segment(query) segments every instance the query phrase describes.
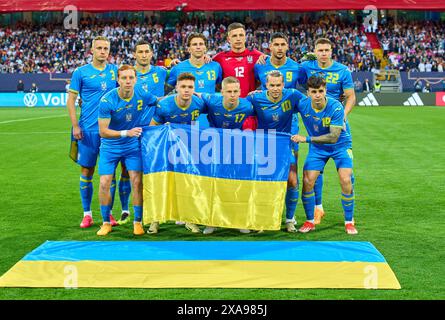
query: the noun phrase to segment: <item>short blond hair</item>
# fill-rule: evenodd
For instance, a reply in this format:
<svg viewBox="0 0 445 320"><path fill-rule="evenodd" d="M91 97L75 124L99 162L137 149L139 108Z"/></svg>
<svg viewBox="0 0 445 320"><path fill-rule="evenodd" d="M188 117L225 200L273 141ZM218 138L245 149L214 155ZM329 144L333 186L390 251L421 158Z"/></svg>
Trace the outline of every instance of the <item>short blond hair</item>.
<svg viewBox="0 0 445 320"><path fill-rule="evenodd" d="M110 41L107 37L103 36L97 36L93 39L92 43L92 47L94 47L95 42L98 41L105 41L109 43L110 45Z"/></svg>
<svg viewBox="0 0 445 320"><path fill-rule="evenodd" d="M230 76L225 78L224 78L222 82L222 88L224 89L226 85L231 84L237 83L240 84L240 82L236 77Z"/></svg>

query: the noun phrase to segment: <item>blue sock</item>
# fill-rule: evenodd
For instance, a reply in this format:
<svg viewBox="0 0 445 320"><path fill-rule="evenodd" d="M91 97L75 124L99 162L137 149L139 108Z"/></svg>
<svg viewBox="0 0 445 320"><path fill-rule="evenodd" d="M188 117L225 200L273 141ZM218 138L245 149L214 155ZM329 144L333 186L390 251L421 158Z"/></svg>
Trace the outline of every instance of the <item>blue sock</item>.
<svg viewBox="0 0 445 320"><path fill-rule="evenodd" d="M120 177L118 188L119 186L119 193L122 209L122 211L129 211L129 199L131 191L131 185L129 177L124 177Z"/></svg>
<svg viewBox="0 0 445 320"><path fill-rule="evenodd" d="M322 204L322 200L323 182L323 175L321 172L317 179L314 186L315 198L315 205L320 205Z"/></svg>
<svg viewBox="0 0 445 320"><path fill-rule="evenodd" d="M299 191L298 187L294 187L296 188L289 188L287 189L286 198L286 219L291 220L294 218L295 212L297 206L299 195Z"/></svg>
<svg viewBox="0 0 445 320"><path fill-rule="evenodd" d="M93 189L92 176L86 176L80 175L80 194L83 208L84 212L92 211L91 210L91 205L93 193Z"/></svg>
<svg viewBox="0 0 445 320"><path fill-rule="evenodd" d="M134 221L137 222L141 222L142 220L142 206L138 206L134 205L133 207L134 211Z"/></svg>
<svg viewBox="0 0 445 320"><path fill-rule="evenodd" d="M111 207L108 205L101 205L100 207L101 213L103 220L103 222L107 222L110 223L110 211Z"/></svg>
<svg viewBox="0 0 445 320"><path fill-rule="evenodd" d="M302 201L303 205L306 215L306 219L309 220L314 220L315 199L315 195L314 190L312 190L308 192L302 192Z"/></svg>
<svg viewBox="0 0 445 320"><path fill-rule="evenodd" d="M116 190L116 180L114 175L110 187L111 201L110 210L112 210L114 205L115 194Z"/></svg>
<svg viewBox="0 0 445 320"><path fill-rule="evenodd" d="M354 205L354 194L353 192L349 195L345 195L347 194L342 193L342 200L341 200L344 212L345 220L345 222L351 222L353 221Z"/></svg>

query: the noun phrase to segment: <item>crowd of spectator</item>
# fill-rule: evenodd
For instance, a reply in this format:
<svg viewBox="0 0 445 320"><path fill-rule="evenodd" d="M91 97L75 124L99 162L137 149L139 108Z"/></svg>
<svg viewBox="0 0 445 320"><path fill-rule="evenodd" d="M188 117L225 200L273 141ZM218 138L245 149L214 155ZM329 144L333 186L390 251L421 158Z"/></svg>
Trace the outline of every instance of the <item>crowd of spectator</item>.
<svg viewBox="0 0 445 320"><path fill-rule="evenodd" d="M391 68L401 71L437 72L443 72L445 67L445 24L428 21L423 22L395 23L385 26L380 26L377 33L383 49L389 60Z"/></svg>
<svg viewBox="0 0 445 320"><path fill-rule="evenodd" d="M14 73L72 72L78 66L89 62L91 57L89 51L91 40L98 35L107 36L111 42L111 63L133 63L132 48L140 38L146 38L153 46L155 64L168 66L173 58L187 59L186 42L187 36L192 32L202 32L208 39L208 49L210 55L230 48L225 38L226 27L231 21L227 18L217 20L211 19L205 20L193 19L171 26L167 26L148 18L142 23L137 22L96 20L81 18L78 30L65 30L61 24L48 24L41 26L35 26L22 22L13 27L0 28L0 71ZM347 65L351 71L374 71L380 69L381 63L373 53L362 24L342 21L336 16L330 15L314 21L307 16L291 23L276 19L272 22L256 21L248 19L244 22L247 29L247 46L267 53L269 36L274 32L283 32L289 36L289 56L298 62L306 52L313 50L313 45L316 38L323 36L332 40L335 45L333 52L334 59ZM403 71L413 70L424 71L443 71L444 63L445 23L414 23L378 25L377 34L390 62L389 67Z"/></svg>

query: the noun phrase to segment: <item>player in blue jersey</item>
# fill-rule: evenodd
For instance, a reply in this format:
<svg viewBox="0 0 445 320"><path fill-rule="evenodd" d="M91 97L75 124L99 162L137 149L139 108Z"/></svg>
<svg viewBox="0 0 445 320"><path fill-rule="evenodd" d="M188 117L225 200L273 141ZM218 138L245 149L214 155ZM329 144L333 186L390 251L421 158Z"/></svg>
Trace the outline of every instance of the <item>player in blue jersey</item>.
<svg viewBox="0 0 445 320"><path fill-rule="evenodd" d="M266 90L267 75L272 71L276 70L281 72L284 77L284 88L296 88L298 84L299 70L300 68L297 62L287 57L287 52L289 48L288 39L282 32L273 33L269 42L269 47L271 54L266 60L264 64L259 63L255 64L255 76L261 83L261 89ZM298 114L293 114L291 133L294 135L299 133ZM298 144L294 143L293 142L292 149L296 159L298 159ZM287 232L296 232L295 226L291 223L287 223ZM298 160L295 163L296 166L297 178L298 180Z"/></svg>
<svg viewBox="0 0 445 320"><path fill-rule="evenodd" d="M227 129L242 129L244 120L250 116L254 115L253 105L245 98L240 98L240 83L238 79L234 77L227 77L222 82L222 89L221 94L204 94L196 93L204 102L206 108L208 120L211 127Z"/></svg>
<svg viewBox="0 0 445 320"><path fill-rule="evenodd" d="M171 70L167 82L172 88L176 85L179 75L185 72L193 74L195 77L195 92L202 93L213 93L216 91L216 87L222 82L222 68L217 62L211 61L208 63L205 62L205 55L208 47L206 46L207 40L203 34L199 33L193 33L188 36L187 41L188 52L190 53L190 58L176 65Z"/></svg>
<svg viewBox="0 0 445 320"><path fill-rule="evenodd" d="M100 138L98 124L98 107L100 99L103 95L117 86L117 66L107 63L107 59L110 51L110 41L105 37L97 37L93 40L92 47L93 58L91 63L76 69L72 76L67 103L67 107L72 125L72 140L78 144L77 163L81 166L80 185L80 192L84 215L83 219L80 225L81 228L89 228L93 223L91 205L93 193L93 185L92 181L99 152L100 142ZM78 96L82 99L81 111L79 120L77 120L75 103ZM112 219L113 224L116 223L113 217Z"/></svg>
<svg viewBox="0 0 445 320"><path fill-rule="evenodd" d="M99 116L98 120L101 140L99 166L100 182L100 188L99 197L103 224L96 235L103 236L113 231L110 221L110 213L111 199L110 188L114 173L119 162L124 162L129 174L133 192L134 224L133 234L142 236L145 232L142 226L142 161L139 137L143 131L139 124L145 108L155 108L158 98L139 87L134 88L137 80L136 70L133 66L123 65L118 69L118 79L119 87L105 94L100 101L99 108Z"/></svg>
<svg viewBox="0 0 445 320"><path fill-rule="evenodd" d="M266 58L265 64L256 63L254 67L255 76L261 83L262 90L266 90L266 82L267 74L275 70L280 71L284 77L284 88L296 88L298 83L299 71L300 68L298 63L287 56L287 52L289 48L287 38L282 32L278 32L271 35L269 44L269 48L271 52L271 56Z"/></svg>
<svg viewBox="0 0 445 320"><path fill-rule="evenodd" d="M344 212L345 222L345 229L348 234L356 234L358 233L354 225L353 212L354 214L354 195L351 176L353 166L352 141L350 133L344 128L345 112L341 103L334 99L326 96L326 90L327 82L323 77L313 76L307 80L308 92L308 97L300 101L298 109L309 136L305 137L300 135L291 136L293 141L299 143L310 143L309 152L304 165L303 174L303 179L302 200L306 215L306 221L298 231L305 233L315 230L314 217L315 199L314 188L315 182L319 174L323 171L327 161L331 158L334 160L339 177L342 193L342 204Z"/></svg>
<svg viewBox="0 0 445 320"><path fill-rule="evenodd" d="M206 108L208 120L211 127L227 129L242 129L244 121L250 116L254 115L253 105L246 98L240 98L241 91L240 82L236 77L227 77L222 82L222 87L221 94L204 94L196 93L204 102ZM208 226L203 231L204 234L212 234L216 229L216 227ZM240 232L245 233L250 233L250 230L245 229L241 229Z"/></svg>
<svg viewBox="0 0 445 320"><path fill-rule="evenodd" d="M270 72L267 76L267 84L266 82L267 91L256 92L249 95L248 98L252 103L258 120L258 129L274 129L281 132L291 133L293 116L296 111L297 106L300 100L306 97L296 89L284 89L284 75L280 72L276 70ZM297 159L294 152L290 152L291 164L289 173L287 194L286 195L286 228L288 232L296 232L295 226L296 222L294 218L296 208L299 196L299 192L297 174Z"/></svg>
<svg viewBox="0 0 445 320"><path fill-rule="evenodd" d="M158 105L150 125L159 125L169 123L190 124L195 121L197 121L200 115L204 110L204 102L194 94L195 82L196 79L192 73L181 73L178 78L175 86L177 94L170 95L159 101ZM185 222L185 228L194 233L201 233L200 229L196 224ZM158 233L159 229L159 222L155 221L150 224L149 230L146 233L153 234Z"/></svg>
<svg viewBox="0 0 445 320"><path fill-rule="evenodd" d="M308 78L313 75L321 76L325 78L327 85L327 96L340 101L340 97L344 94L345 99L344 103L345 115L345 120L355 104L356 101L354 88L351 73L345 65L332 60L332 43L329 39L323 38L318 38L315 43L315 50L316 60L303 62L301 65L299 80L300 84L305 84ZM325 214L322 204L322 198L323 176L321 173L315 185L316 202L315 215L315 224L319 224L322 218ZM349 123L345 128L350 132ZM354 182L354 176L352 178Z"/></svg>
<svg viewBox="0 0 445 320"><path fill-rule="evenodd" d="M138 81L137 86L141 85L143 89L149 92L158 97L163 97L165 94L165 88L167 76L167 71L164 67L152 65L150 64L153 56L153 51L151 46L148 41L141 40L136 43L134 50L134 56L136 61L135 66L137 73Z"/></svg>

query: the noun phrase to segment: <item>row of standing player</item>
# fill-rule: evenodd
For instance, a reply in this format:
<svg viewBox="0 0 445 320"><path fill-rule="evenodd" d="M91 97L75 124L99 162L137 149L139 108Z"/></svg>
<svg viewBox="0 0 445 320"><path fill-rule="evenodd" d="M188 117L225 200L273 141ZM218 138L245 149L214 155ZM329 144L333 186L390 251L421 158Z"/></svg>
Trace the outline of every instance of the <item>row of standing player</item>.
<svg viewBox="0 0 445 320"><path fill-rule="evenodd" d="M168 78L165 68L149 65L153 54L148 43L140 42L135 48L136 67L139 85L158 96L163 96L165 92L164 83L174 85L179 74L190 71L196 78L195 83L196 91L214 93L221 79L233 75L240 81L241 97L256 88L259 79L265 87L266 74L273 70L279 70L284 76L284 87L296 88L297 81L304 83L310 75L320 75L325 77L328 96L338 99L341 93L346 94L345 111L346 115L351 111L355 101L351 75L345 66L331 60L332 44L327 39L319 39L315 47L316 60L299 64L286 57L288 46L286 35L276 33L270 41L271 56L267 57L258 51L245 49L245 30L243 25L235 23L228 27L228 40L231 45L232 51L218 54L210 64L206 55L206 38L199 34L192 34L187 41L190 59L179 64L172 69ZM105 39L93 41L93 63L77 69L73 76L68 105L73 126L73 138L79 140L79 157L78 162L81 166L81 178L80 187L84 216L81 227L88 227L92 225L92 220L90 207L92 194L92 181L97 153L90 156L85 151L97 150L100 143L99 138L89 139L89 133L85 139L85 133L98 131L97 116L98 101L103 94L116 86L116 67L106 63L109 52L109 42ZM293 215L296 194L298 199L297 173L296 166L292 166L286 202L287 206L286 225L288 231L295 231ZM125 177L126 170L123 168L124 177L120 180L119 189L124 212L119 222L124 224L128 219L128 198L129 190L128 181ZM321 184L318 178L315 188L318 195L314 223L318 224L323 214L321 204ZM80 91L83 102L80 122L76 120L74 102ZM293 134L298 125L298 120L294 118ZM195 225L188 228L196 232L200 230ZM116 223L111 215L111 225ZM157 233L157 227L151 230Z"/></svg>

